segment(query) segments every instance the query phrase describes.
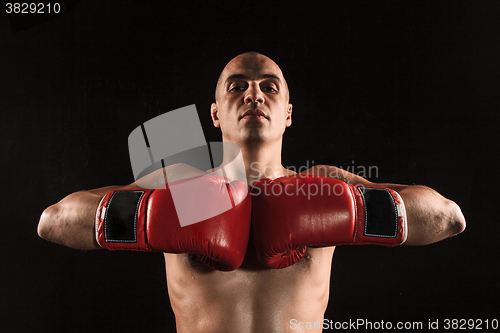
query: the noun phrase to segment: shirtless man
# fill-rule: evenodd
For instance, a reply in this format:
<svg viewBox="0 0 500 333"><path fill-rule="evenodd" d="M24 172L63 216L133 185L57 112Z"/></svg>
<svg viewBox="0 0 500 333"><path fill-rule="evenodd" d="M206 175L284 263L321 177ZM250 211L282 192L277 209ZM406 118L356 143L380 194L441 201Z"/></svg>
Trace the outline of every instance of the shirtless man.
<svg viewBox="0 0 500 333"><path fill-rule="evenodd" d="M308 249L302 260L285 268L279 269L265 267L258 259L252 238L259 236L251 235L243 262L239 268L231 271L213 270L198 262L194 255L165 253L167 283L170 300L175 315L178 332L301 332L290 324L293 318L298 322L322 322L328 302L331 264L335 246ZM237 56L229 62L220 75L216 90L216 100L210 108L213 124L221 129L223 141L235 143L241 148L248 184L252 185L258 180L264 178L274 179L296 174L281 165L282 138L285 128L291 125L292 106L289 102L289 92L284 76L275 62L261 54L251 52ZM404 245L424 245L439 241L462 232L465 228L465 221L459 206L428 187L390 184L374 184L358 176L330 166L315 166L302 174L337 178L349 184L375 185L396 190L404 202L407 219L407 238ZM44 211L39 222L38 233L44 239L78 249L100 249L95 239L94 227L96 210L102 197L111 190L139 188L136 183L126 186L115 186L73 193ZM183 177L200 173L194 169L183 168ZM261 114L244 114L249 110L260 110ZM322 328L302 330L309 332L319 332Z"/></svg>

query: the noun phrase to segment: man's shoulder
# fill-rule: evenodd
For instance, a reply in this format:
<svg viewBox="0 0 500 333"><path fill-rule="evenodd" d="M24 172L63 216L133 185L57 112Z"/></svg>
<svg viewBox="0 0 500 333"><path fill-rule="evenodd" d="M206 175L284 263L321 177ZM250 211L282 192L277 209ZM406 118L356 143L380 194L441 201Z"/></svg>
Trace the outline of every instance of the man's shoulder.
<svg viewBox="0 0 500 333"><path fill-rule="evenodd" d="M137 180L133 185L143 188L158 188L166 184L185 179L207 175L208 173L195 167L189 165L184 163L179 163L160 168Z"/></svg>

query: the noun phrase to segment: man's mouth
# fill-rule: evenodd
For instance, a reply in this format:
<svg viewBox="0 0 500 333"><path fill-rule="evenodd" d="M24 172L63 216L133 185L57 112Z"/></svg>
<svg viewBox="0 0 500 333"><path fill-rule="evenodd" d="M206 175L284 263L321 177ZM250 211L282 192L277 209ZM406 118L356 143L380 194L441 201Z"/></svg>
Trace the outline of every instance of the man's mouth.
<svg viewBox="0 0 500 333"><path fill-rule="evenodd" d="M259 109L250 109L246 111L243 114L240 119L259 119L263 118L268 119L268 118L264 112Z"/></svg>

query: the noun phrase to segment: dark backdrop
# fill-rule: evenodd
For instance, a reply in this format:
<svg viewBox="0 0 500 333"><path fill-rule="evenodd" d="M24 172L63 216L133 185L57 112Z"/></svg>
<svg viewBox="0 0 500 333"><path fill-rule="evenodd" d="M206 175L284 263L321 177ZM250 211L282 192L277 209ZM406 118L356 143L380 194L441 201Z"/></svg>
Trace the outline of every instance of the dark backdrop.
<svg viewBox="0 0 500 333"><path fill-rule="evenodd" d="M441 319L499 319L499 220L494 210L498 167L498 116L500 96L500 3L496 1L336 1L327 6L304 2L233 3L196 1L66 1L65 14L30 28L31 16L9 18L3 11L0 15L0 86L2 207L0 313L0 332L113 332L126 331L157 332L174 331L175 324L167 294L162 254L73 250L38 239L36 228L42 210L74 191L133 182L126 137L135 127L159 114L195 103L208 141L220 141L220 132L211 125L209 109L218 75L230 58L244 51L255 50L272 57L282 68L289 84L294 107L293 124L284 134L283 157L285 167L324 164L346 167L376 166L379 173L370 175L371 181L427 185L460 204L468 223L464 234L429 246L387 249L373 246L338 248L333 261L330 302L325 317L336 321L363 318L375 321L422 321Z"/></svg>

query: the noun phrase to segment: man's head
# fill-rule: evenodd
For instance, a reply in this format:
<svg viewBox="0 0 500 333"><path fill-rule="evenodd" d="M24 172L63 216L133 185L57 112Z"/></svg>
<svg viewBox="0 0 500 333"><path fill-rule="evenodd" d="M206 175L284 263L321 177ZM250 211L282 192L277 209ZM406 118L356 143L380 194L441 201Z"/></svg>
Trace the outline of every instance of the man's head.
<svg viewBox="0 0 500 333"><path fill-rule="evenodd" d="M247 52L237 56L228 63L220 75L215 92L216 102L212 103L211 112L214 126L222 128L223 141L241 144L263 143L281 140L285 128L291 125L292 106L289 102L289 93L287 84L280 68L275 62L266 56L255 52Z"/></svg>

